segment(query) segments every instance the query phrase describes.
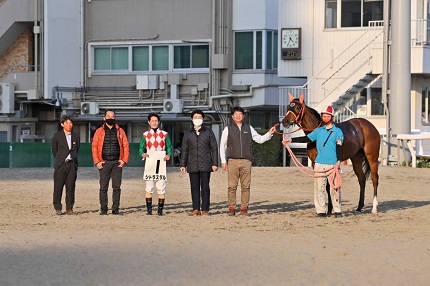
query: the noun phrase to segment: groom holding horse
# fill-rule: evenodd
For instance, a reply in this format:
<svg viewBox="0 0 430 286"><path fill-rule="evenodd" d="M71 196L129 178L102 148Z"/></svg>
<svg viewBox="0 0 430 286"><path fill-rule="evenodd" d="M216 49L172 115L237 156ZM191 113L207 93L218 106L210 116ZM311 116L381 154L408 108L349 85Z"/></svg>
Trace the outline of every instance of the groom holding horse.
<svg viewBox="0 0 430 286"><path fill-rule="evenodd" d="M328 182L328 175L331 170L336 170L339 168L342 156L342 145L344 138L342 130L333 123L334 111L332 106L325 106L321 112L321 117L322 121L321 126L317 128L306 136L291 138L284 138L282 142L286 148L289 142L304 143L316 142L316 146L318 153L315 162L314 171L320 174L314 178L314 201L316 212L318 217L327 217L327 208L325 195ZM333 205L333 209L335 213L335 217L342 217L340 189L335 189L330 183L330 190L329 194Z"/></svg>

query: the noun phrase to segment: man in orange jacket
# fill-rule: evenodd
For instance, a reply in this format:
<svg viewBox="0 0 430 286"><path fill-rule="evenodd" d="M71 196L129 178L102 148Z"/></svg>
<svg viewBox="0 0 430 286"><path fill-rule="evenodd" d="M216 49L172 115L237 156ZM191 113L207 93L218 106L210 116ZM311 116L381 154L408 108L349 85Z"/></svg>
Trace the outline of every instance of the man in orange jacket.
<svg viewBox="0 0 430 286"><path fill-rule="evenodd" d="M120 214L119 210L121 189L122 173L122 167L129 162L129 143L124 130L115 123L115 112L112 110L106 110L104 117L105 122L101 127L97 129L94 135L92 145L92 152L93 162L99 170L100 180L100 186L99 195L101 208L100 211L100 215L107 215L108 209L108 198L107 193L110 179L112 179L112 186L113 190L112 199L112 214L116 215Z"/></svg>

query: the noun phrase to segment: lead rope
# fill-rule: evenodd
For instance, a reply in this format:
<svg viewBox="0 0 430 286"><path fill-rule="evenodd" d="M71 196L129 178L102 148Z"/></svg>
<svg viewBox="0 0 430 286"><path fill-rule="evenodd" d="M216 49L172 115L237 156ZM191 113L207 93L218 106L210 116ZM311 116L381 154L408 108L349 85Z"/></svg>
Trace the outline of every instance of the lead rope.
<svg viewBox="0 0 430 286"><path fill-rule="evenodd" d="M286 147L289 153L291 158L300 171L307 176L316 178L319 177L324 177L328 175L329 175L328 180L330 186L336 190L337 198L339 201L339 192L342 182L340 173L339 168L335 168L333 167L329 169L325 170L321 170L317 171L311 168L304 166L297 158L289 146L287 145Z"/></svg>

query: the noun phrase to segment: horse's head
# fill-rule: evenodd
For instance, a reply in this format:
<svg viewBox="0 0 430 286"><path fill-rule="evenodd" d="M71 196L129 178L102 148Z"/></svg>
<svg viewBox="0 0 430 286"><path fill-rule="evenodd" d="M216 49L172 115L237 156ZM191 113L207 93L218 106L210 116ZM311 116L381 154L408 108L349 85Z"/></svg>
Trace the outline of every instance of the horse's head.
<svg viewBox="0 0 430 286"><path fill-rule="evenodd" d="M304 100L304 96L302 93L299 98L295 98L289 93L290 104L289 104L285 115L282 121L282 123L285 128L289 128L291 126L296 124L300 124L300 120L302 119L305 106Z"/></svg>

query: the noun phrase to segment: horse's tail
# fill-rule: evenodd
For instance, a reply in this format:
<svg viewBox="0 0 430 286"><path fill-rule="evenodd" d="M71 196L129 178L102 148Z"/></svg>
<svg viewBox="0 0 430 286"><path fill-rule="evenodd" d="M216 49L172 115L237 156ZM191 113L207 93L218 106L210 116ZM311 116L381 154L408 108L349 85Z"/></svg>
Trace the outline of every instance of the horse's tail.
<svg viewBox="0 0 430 286"><path fill-rule="evenodd" d="M363 155L364 159L362 165L362 170L365 176L366 180L368 179L371 173L370 165L368 161L366 155L365 157L364 152L361 148L361 152L363 152Z"/></svg>

